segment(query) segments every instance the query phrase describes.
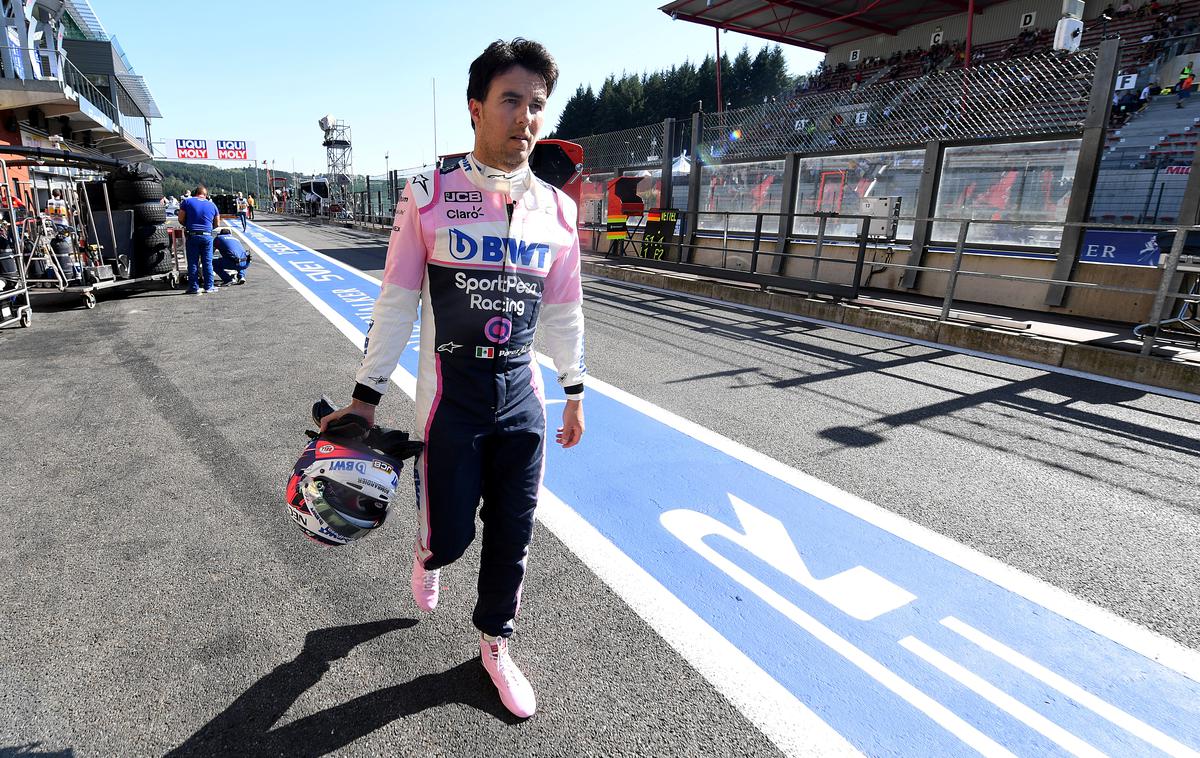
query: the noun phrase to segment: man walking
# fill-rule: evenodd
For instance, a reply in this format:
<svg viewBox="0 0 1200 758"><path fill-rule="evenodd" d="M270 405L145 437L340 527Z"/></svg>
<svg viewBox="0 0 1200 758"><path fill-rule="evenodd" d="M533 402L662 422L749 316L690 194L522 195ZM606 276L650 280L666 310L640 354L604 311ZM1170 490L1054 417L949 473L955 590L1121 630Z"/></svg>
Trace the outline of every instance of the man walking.
<svg viewBox="0 0 1200 758"><path fill-rule="evenodd" d="M247 232L248 203L242 192L238 192L236 198L236 214L242 225L243 232Z"/></svg>
<svg viewBox="0 0 1200 758"><path fill-rule="evenodd" d="M183 200L177 213L177 218L184 229L186 254L188 266L188 294L216 293L213 279L214 274L212 265L213 247L212 231L219 226L220 218L219 212L215 204L208 199L206 186L198 185L189 197ZM202 272L204 281L199 281Z"/></svg>
<svg viewBox="0 0 1200 758"><path fill-rule="evenodd" d="M415 433L426 445L414 469L420 520L410 586L419 608L431 612L438 603L440 569L460 557L474 538L477 508L483 524L478 596L471 621L480 632L481 660L507 709L524 718L536 711L535 691L510 657L508 643L514 629L544 462L546 418L540 369L531 352L537 326L567 398L555 442L568 449L579 443L583 433L583 318L576 205L561 192L533 176L527 161L543 125L545 104L557 81L557 64L542 45L521 39L493 42L470 66L467 100L475 136L474 150L451 167L419 174L408 182L397 205L382 284L351 404L322 424L350 412L374 422L375 410L411 334L420 302L421 318Z"/></svg>

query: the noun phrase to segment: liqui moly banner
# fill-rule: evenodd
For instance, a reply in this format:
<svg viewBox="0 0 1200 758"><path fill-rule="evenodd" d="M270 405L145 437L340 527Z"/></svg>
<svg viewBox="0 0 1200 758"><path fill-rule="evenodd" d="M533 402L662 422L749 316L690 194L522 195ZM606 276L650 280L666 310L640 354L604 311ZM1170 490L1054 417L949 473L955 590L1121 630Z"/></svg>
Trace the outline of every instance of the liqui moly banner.
<svg viewBox="0 0 1200 758"><path fill-rule="evenodd" d="M174 158L181 160L215 160L252 161L256 159L255 143L250 141L222 139L177 138L175 142Z"/></svg>

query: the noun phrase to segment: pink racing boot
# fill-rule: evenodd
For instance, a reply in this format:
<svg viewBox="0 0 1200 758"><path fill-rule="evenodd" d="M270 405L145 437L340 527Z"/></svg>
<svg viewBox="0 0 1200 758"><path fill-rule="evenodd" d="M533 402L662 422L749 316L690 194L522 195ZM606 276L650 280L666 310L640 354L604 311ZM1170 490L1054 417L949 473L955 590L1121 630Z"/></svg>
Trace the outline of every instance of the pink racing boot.
<svg viewBox="0 0 1200 758"><path fill-rule="evenodd" d="M440 569L426 570L420 560L414 554L414 560L411 579L411 589L414 600L420 609L427 612L435 609L438 602L440 573Z"/></svg>
<svg viewBox="0 0 1200 758"><path fill-rule="evenodd" d="M483 635L480 640L480 646L482 662L498 691L503 705L518 718L528 718L536 712L536 697L531 685L510 657L507 638Z"/></svg>

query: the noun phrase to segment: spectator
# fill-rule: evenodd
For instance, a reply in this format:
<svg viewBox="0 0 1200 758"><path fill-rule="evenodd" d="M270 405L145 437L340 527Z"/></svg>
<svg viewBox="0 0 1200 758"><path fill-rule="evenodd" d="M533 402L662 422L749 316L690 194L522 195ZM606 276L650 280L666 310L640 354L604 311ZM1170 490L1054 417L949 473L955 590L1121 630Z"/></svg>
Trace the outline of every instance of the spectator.
<svg viewBox="0 0 1200 758"><path fill-rule="evenodd" d="M248 214L249 220L253 221L256 203L255 196L252 194L248 194L247 198Z"/></svg>
<svg viewBox="0 0 1200 758"><path fill-rule="evenodd" d="M1129 0L1124 0L1121 5L1116 9L1116 17L1124 17L1133 13L1134 9Z"/></svg>
<svg viewBox="0 0 1200 758"><path fill-rule="evenodd" d="M251 257L249 253L238 239L232 235L232 230L226 228L221 230L219 234L214 241L214 251L220 255L214 257L213 265L215 273L220 276L221 286L240 285L245 284L245 271L251 263Z"/></svg>
<svg viewBox="0 0 1200 758"><path fill-rule="evenodd" d="M1147 105L1148 105L1153 93L1158 87L1157 83L1148 83L1141 91L1139 99L1139 110Z"/></svg>
<svg viewBox="0 0 1200 758"><path fill-rule="evenodd" d="M1183 108L1183 100L1190 97L1190 90L1194 81L1193 76L1189 73L1187 77L1180 82L1177 86L1177 108Z"/></svg>

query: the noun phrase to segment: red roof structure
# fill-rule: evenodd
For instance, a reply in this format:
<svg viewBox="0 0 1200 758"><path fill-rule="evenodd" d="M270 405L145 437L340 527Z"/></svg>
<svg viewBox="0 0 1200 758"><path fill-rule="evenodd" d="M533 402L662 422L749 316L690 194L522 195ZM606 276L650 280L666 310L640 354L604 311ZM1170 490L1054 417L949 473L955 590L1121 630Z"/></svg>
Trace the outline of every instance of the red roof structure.
<svg viewBox="0 0 1200 758"><path fill-rule="evenodd" d="M794 0L676 0L659 8L673 18L733 31L773 41L823 52L836 45L883 34L891 36L911 26L964 13L971 9L976 13L1003 0L931 0L927 2L908 0L809 0L805 2Z"/></svg>

